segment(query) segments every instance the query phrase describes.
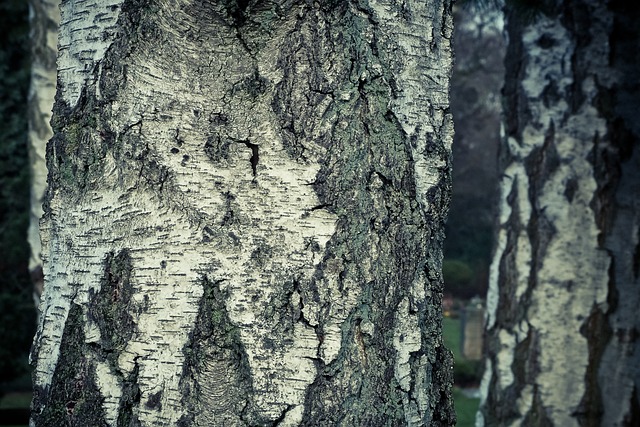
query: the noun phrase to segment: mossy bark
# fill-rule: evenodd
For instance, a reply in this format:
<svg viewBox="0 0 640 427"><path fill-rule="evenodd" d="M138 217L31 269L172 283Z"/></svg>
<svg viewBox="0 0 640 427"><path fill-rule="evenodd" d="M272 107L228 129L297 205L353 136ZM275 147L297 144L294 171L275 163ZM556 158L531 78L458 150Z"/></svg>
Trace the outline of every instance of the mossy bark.
<svg viewBox="0 0 640 427"><path fill-rule="evenodd" d="M198 2L127 1L108 5L63 5L59 84L54 121L55 134L48 147L49 181L44 226L46 288L42 324L34 347L36 384L43 390L35 406L48 405L57 363L67 357L59 334L73 306L85 334L81 355L95 373L106 425L281 425L383 425L442 426L454 423L450 392L452 359L441 338L442 242L450 189L451 116L448 111L448 86L451 63L451 14L449 2L307 2L299 1Z"/></svg>

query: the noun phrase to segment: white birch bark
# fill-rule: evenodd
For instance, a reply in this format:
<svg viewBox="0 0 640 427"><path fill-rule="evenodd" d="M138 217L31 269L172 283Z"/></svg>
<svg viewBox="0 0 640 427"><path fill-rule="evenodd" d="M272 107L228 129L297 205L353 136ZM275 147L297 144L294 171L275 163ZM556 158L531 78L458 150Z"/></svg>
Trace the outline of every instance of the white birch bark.
<svg viewBox="0 0 640 427"><path fill-rule="evenodd" d="M638 232L640 225L640 184L637 119L632 118L640 106L637 98L632 101L627 92L638 93L637 56L625 59L640 46L635 20L639 15L639 7L587 0L575 2L558 2L557 9L533 22L524 23L514 14L509 15L504 134L501 158L503 163L498 240L491 270L487 324L489 354L482 389L482 403L477 425L550 426L628 426L640 423L638 395L640 352L635 338L638 328Z"/></svg>
<svg viewBox="0 0 640 427"><path fill-rule="evenodd" d="M50 123L56 87L56 53L58 28L60 19L59 0L30 0L30 34L32 58L31 67L31 81L29 95L29 145L31 176L31 197L30 222L28 232L28 240L31 250L29 268L35 289L34 295L37 302L42 293L43 279L39 223L43 213L42 206L45 194L47 171L45 160L46 143L53 135Z"/></svg>
<svg viewBox="0 0 640 427"><path fill-rule="evenodd" d="M58 94L54 111L54 134L47 151L50 179L43 223L45 288L41 323L33 351L36 390L31 425L185 426L304 425L450 425L453 419L450 397L451 358L442 344L440 318L442 229L449 197L451 117L447 110L451 54L451 19L449 2L368 2L146 1L63 2L60 34Z"/></svg>

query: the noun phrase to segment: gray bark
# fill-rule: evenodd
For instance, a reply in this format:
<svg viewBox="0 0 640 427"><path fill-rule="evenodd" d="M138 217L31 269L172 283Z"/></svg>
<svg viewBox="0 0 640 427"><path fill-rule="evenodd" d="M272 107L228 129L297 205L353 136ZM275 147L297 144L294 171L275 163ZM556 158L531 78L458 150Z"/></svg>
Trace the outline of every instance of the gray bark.
<svg viewBox="0 0 640 427"><path fill-rule="evenodd" d="M637 309L640 303L638 271L640 248L640 168L638 112L640 108L639 84L640 32L637 25L640 9L636 2L563 1L534 22L523 22L514 14L509 15L509 45L506 64L504 137L501 156L502 168L500 229L491 273L487 327L489 355L483 385L483 401L478 424L540 426L631 426L640 424L640 350L637 337L640 324Z"/></svg>
<svg viewBox="0 0 640 427"><path fill-rule="evenodd" d="M59 77L53 123L55 133L47 148L49 179L42 230L45 279L42 320L34 346L35 380L32 426L101 426L170 425L191 426L451 425L454 421L450 396L452 360L441 339L441 275L443 224L449 200L452 121L448 109L448 88L451 65L451 14L449 2L319 2L271 1L169 2L114 0L108 3L63 1L58 63Z"/></svg>

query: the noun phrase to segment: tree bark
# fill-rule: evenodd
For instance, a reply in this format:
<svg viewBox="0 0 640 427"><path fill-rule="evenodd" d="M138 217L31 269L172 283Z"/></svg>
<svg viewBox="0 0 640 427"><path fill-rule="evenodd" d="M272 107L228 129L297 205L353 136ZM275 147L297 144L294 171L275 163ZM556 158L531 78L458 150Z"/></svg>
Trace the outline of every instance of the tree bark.
<svg viewBox="0 0 640 427"><path fill-rule="evenodd" d="M38 302L43 290L43 282L41 245L39 227L39 223L43 213L42 206L45 194L47 171L45 160L46 144L53 134L50 123L56 87L56 61L58 26L60 21L59 0L31 0L29 4L31 12L30 17L31 61L31 82L29 96L29 145L31 176L31 188L30 217L28 233L28 239L31 250L29 268L34 286L34 297Z"/></svg>
<svg viewBox="0 0 640 427"><path fill-rule="evenodd" d="M113 1L105 2L63 2L58 61L58 89L53 119L54 135L47 148L49 180L43 223L45 287L42 320L33 350L35 388L32 425L123 426L171 425L190 426L451 425L454 421L450 396L452 360L441 338L441 274L443 226L449 200L452 121L447 107L451 62L451 5L446 1L343 1L308 2L284 1Z"/></svg>
<svg viewBox="0 0 640 427"><path fill-rule="evenodd" d="M585 0L560 2L532 23L511 12L508 16L509 45L506 63L504 136L501 154L502 172L499 233L491 271L487 324L489 354L482 386L483 399L477 425L570 426L630 426L639 424L640 349L638 343L640 293L638 276L640 255L640 155L638 150L640 98L639 88L640 32L637 26L640 9L634 2Z"/></svg>

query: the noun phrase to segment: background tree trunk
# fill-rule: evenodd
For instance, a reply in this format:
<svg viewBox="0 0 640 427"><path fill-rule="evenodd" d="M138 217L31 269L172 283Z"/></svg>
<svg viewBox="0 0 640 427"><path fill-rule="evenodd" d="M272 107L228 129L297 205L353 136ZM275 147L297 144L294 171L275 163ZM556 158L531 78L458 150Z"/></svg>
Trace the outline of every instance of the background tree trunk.
<svg viewBox="0 0 640 427"><path fill-rule="evenodd" d="M42 320L33 350L35 387L32 422L35 426L235 425L372 425L448 426L455 422L450 399L452 360L441 339L442 232L449 199L452 122L448 109L448 89L451 66L451 13L448 1L330 1L320 2L268 1L170 2L113 0L109 2L63 2L59 47L58 86L53 123L55 135L47 147L49 182L43 225L45 288Z"/></svg>
<svg viewBox="0 0 640 427"><path fill-rule="evenodd" d="M60 19L59 0L30 0L30 5L31 74L31 82L29 96L29 146L31 177L31 203L28 239L31 250L29 268L35 289L35 298L38 302L43 290L43 277L39 223L43 213L42 206L45 194L47 171L45 160L46 143L52 137L53 133L50 123L56 87L56 60L58 29Z"/></svg>
<svg viewBox="0 0 640 427"><path fill-rule="evenodd" d="M639 424L640 351L638 344L640 294L638 276L640 261L640 156L638 149L640 98L639 88L640 8L635 2L583 0L560 2L531 24L512 12L508 16L509 45L506 63L504 140L501 154L502 168L500 228L491 272L487 325L489 356L482 388L483 401L478 424L541 426L630 426Z"/></svg>

